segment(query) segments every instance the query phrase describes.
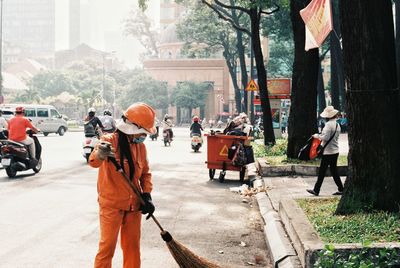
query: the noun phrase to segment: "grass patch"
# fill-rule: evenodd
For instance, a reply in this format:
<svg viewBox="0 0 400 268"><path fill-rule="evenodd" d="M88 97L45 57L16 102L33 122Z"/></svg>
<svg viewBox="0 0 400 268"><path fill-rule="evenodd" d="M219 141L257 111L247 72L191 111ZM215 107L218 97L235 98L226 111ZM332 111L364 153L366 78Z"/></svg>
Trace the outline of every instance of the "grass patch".
<svg viewBox="0 0 400 268"><path fill-rule="evenodd" d="M328 243L356 243L375 242L400 242L400 214L382 212L366 213L359 213L351 215L341 216L333 215L339 201L338 197L330 199L301 199L296 201L304 211L310 221L319 234L323 242Z"/></svg>
<svg viewBox="0 0 400 268"><path fill-rule="evenodd" d="M286 155L287 143L287 139L276 139L276 144L272 146L268 146L266 147L262 144L254 142L252 144L255 158L263 158L271 165L300 164L305 165L320 166L320 159L316 159L307 161L303 161L298 159L287 158ZM338 160L338 166L347 166L348 162L347 155L339 155Z"/></svg>

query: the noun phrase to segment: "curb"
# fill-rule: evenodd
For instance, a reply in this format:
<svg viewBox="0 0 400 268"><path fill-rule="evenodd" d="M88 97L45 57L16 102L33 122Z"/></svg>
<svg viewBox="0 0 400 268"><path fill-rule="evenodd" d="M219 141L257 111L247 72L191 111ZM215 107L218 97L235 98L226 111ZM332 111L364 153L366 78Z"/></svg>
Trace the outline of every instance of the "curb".
<svg viewBox="0 0 400 268"><path fill-rule="evenodd" d="M256 161L256 165L259 172L262 177L268 177L291 176L318 176L319 166L305 165L298 164L286 165L273 165L275 166L267 165L263 159L257 158ZM347 172L348 166L337 166L338 170L339 176L347 176ZM326 173L326 176L331 176L329 168Z"/></svg>
<svg viewBox="0 0 400 268"><path fill-rule="evenodd" d="M255 195L258 203L260 213L264 222L264 228L265 240L268 248L271 254L272 261L275 268L297 268L302 267L299 259L289 239L283 226L283 224L277 211L274 210L270 199L267 193L261 192ZM259 178L253 183L260 185L265 185L263 178Z"/></svg>

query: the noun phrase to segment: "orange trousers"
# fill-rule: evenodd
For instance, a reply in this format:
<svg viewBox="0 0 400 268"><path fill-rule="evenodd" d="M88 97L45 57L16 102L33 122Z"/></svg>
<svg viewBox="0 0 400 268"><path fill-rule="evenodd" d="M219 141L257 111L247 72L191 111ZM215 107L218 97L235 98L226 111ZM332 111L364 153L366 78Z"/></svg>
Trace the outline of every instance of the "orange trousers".
<svg viewBox="0 0 400 268"><path fill-rule="evenodd" d="M100 207L100 236L99 249L95 259L94 268L112 268L112 260L116 247L119 231L121 235L121 246L123 253L123 268L140 268L141 261L140 258L140 243L141 221L142 215L140 211L125 211L104 207Z"/></svg>

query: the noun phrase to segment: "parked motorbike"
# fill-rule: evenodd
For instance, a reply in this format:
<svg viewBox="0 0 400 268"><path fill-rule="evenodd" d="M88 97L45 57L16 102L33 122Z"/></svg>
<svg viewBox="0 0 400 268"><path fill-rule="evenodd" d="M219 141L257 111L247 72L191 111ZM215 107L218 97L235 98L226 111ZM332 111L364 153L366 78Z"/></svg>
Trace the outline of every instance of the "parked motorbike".
<svg viewBox="0 0 400 268"><path fill-rule="evenodd" d="M192 136L191 142L191 146L194 151L194 152L198 152L200 148L202 145L203 141L201 135L197 133L194 133L190 136Z"/></svg>
<svg viewBox="0 0 400 268"><path fill-rule="evenodd" d="M168 146L166 145L170 146L171 144L172 138L171 140L170 133L168 130L163 130L163 141L165 146Z"/></svg>
<svg viewBox="0 0 400 268"><path fill-rule="evenodd" d="M5 169L8 177L12 178L16 176L17 172L23 171L31 169L36 173L40 171L42 167L42 163L41 154L42 148L40 143L38 139L34 134L33 130L28 130L27 133L34 141L36 149L36 159L34 159L30 156L28 146L21 143L9 140L1 140L2 147L1 148L1 164Z"/></svg>

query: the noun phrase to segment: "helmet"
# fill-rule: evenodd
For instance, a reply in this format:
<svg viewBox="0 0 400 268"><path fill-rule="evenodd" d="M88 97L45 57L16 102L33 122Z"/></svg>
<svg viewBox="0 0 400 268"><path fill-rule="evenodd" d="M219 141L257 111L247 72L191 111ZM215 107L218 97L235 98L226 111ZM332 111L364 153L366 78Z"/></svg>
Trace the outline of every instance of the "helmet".
<svg viewBox="0 0 400 268"><path fill-rule="evenodd" d="M18 113L24 113L25 112L25 108L23 106L19 106L15 108L15 112Z"/></svg>
<svg viewBox="0 0 400 268"><path fill-rule="evenodd" d="M199 117L198 116L194 116L193 119L194 122L199 122Z"/></svg>
<svg viewBox="0 0 400 268"><path fill-rule="evenodd" d="M164 120L169 119L169 115L167 114L164 115Z"/></svg>
<svg viewBox="0 0 400 268"><path fill-rule="evenodd" d="M110 110L109 109L105 109L103 113L104 115L108 115L111 116L112 114Z"/></svg>
<svg viewBox="0 0 400 268"><path fill-rule="evenodd" d="M155 112L153 108L148 105L144 103L134 103L125 111L122 117L122 120L118 121L117 128L124 133L129 135L142 133L147 134L152 134L156 133L156 128L154 127L155 117Z"/></svg>
<svg viewBox="0 0 400 268"><path fill-rule="evenodd" d="M96 112L95 108L92 107L88 109L88 113L95 113Z"/></svg>

